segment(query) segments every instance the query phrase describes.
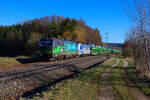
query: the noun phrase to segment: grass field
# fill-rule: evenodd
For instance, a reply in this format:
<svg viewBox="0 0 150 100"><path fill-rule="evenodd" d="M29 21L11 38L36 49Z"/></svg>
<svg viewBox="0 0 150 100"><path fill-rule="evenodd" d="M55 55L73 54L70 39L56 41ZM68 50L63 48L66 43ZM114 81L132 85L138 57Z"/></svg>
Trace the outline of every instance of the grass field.
<svg viewBox="0 0 150 100"><path fill-rule="evenodd" d="M21 63L20 62L15 59L17 58L12 58L4 57L0 57L0 66L9 66L20 65Z"/></svg>

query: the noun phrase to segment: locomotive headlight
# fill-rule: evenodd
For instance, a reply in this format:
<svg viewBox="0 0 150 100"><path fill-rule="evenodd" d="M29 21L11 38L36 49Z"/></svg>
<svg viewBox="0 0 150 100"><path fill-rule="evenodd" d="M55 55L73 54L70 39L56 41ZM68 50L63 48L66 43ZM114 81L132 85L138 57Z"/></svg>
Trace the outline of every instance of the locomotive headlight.
<svg viewBox="0 0 150 100"><path fill-rule="evenodd" d="M60 52L63 52L63 49L60 49Z"/></svg>

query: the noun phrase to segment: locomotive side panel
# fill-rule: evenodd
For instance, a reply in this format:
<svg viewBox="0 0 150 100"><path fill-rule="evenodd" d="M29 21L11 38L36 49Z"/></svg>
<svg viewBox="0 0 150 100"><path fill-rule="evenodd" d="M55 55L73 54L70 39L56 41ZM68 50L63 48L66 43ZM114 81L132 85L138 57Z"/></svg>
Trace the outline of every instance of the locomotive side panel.
<svg viewBox="0 0 150 100"><path fill-rule="evenodd" d="M64 41L59 39L54 39L53 42L53 57L59 57L65 55L64 49L65 49L64 45Z"/></svg>
<svg viewBox="0 0 150 100"><path fill-rule="evenodd" d="M83 44L83 54L86 55L90 55L91 49L90 51L90 46L87 44Z"/></svg>
<svg viewBox="0 0 150 100"><path fill-rule="evenodd" d="M77 43L76 43L69 41L64 41L64 47L65 49L64 50L66 55L70 56L74 56L78 54L78 47Z"/></svg>
<svg viewBox="0 0 150 100"><path fill-rule="evenodd" d="M76 55L81 56L83 55L83 48L82 43L78 43L77 46L78 44L78 54Z"/></svg>

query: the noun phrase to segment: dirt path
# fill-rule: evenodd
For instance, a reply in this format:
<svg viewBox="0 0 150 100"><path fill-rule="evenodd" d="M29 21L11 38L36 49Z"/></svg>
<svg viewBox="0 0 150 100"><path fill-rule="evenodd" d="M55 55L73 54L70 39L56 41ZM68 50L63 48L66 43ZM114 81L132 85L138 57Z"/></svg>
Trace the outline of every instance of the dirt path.
<svg viewBox="0 0 150 100"><path fill-rule="evenodd" d="M109 68L104 71L101 77L101 84L99 90L99 100L116 100L116 96L115 98L116 94L113 90L112 92L113 88L110 86L109 81L109 74L112 68L116 67L120 62L120 61L118 58L116 64L113 65Z"/></svg>
<svg viewBox="0 0 150 100"><path fill-rule="evenodd" d="M120 85L119 88L124 88L124 89L126 88L126 90L124 90L126 93L125 92L123 93L122 94L123 91L122 92L118 93L119 92L115 90L110 81L110 76L112 68L117 68L117 66L120 62L122 60L118 59L117 60L116 64L113 65L109 68L104 71L101 76L101 80L100 80L101 82L99 90L99 98L97 99L102 100L118 100L118 97L123 100L126 100L128 98L128 99L133 100L150 100L150 99L143 94L136 86L131 80L128 75L128 73L124 70L126 68L128 67L128 63L124 58L123 60L124 62L123 67L124 69L120 70L121 71L116 73L120 73L120 74L122 78L122 79L125 83L124 85L122 84L122 86ZM126 96L128 97L127 98L126 99L121 97L124 96L122 95ZM128 95L126 94L127 92L128 93ZM119 83L119 85L120 84L122 83ZM131 97L129 97L127 96L130 96Z"/></svg>
<svg viewBox="0 0 150 100"><path fill-rule="evenodd" d="M124 72L124 78L128 87L129 87L129 90L131 94L135 99L136 100L150 100L150 99L147 98L136 86L129 78L127 74L128 73L124 71L123 74ZM124 62L124 66L122 67L127 68L128 67L128 63L125 59Z"/></svg>

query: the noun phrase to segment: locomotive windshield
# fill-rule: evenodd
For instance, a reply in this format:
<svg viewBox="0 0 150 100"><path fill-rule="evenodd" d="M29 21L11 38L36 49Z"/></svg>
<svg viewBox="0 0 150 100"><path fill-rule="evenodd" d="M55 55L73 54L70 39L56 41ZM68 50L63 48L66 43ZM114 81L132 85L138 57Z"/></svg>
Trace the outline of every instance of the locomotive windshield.
<svg viewBox="0 0 150 100"><path fill-rule="evenodd" d="M47 40L49 41L44 40L46 41L42 40L41 39L39 46L41 50L46 50L52 48L53 42L52 40Z"/></svg>

